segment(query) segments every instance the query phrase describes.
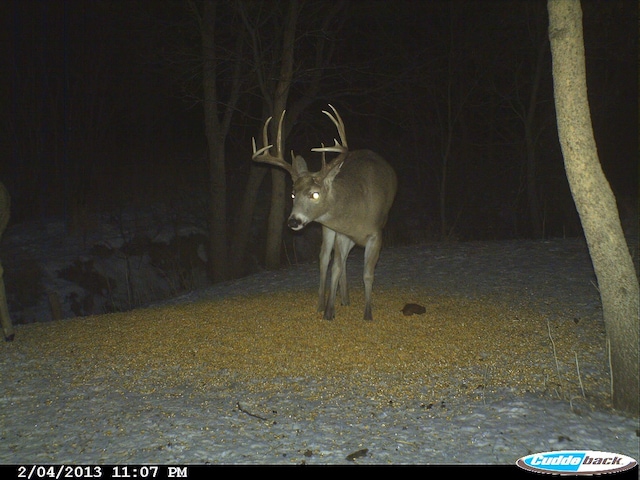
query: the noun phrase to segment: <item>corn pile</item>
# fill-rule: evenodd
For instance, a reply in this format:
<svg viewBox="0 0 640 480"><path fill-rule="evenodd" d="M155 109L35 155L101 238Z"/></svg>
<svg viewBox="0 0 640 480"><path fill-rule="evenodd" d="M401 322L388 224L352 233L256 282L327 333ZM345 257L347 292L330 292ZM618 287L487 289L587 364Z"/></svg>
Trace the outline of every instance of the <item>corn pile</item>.
<svg viewBox="0 0 640 480"><path fill-rule="evenodd" d="M349 379L368 387L372 395L381 390L394 399L420 392L437 399L445 391L480 397L486 389L508 388L520 392L542 393L565 399L585 395L602 406L608 402L609 382L605 351L604 325L592 319L579 319L565 311L546 316L517 299L438 297L421 290L379 289L374 292L374 322L363 321L363 290L351 289L351 306L336 305L336 320L327 322L316 310L317 294L313 291L230 297L224 299L22 326L18 329L16 341L5 347L17 350L21 358L29 359L28 365L14 368L54 368L58 365L76 370L75 383L93 382L104 371L120 373L124 388L136 388L138 377L161 371L163 380L154 387L178 386L196 389L229 381L229 377L267 389L279 383L270 380L286 378L311 381L318 378ZM401 310L408 301L427 307L423 315L404 316Z"/></svg>

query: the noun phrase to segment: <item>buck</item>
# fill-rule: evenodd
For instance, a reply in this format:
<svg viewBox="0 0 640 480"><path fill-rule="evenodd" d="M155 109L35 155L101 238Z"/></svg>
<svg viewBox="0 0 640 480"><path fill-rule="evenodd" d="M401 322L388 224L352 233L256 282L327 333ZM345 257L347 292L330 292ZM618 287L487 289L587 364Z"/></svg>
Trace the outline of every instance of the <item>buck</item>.
<svg viewBox="0 0 640 480"><path fill-rule="evenodd" d="M364 273L365 299L364 320L372 320L372 290L375 270L382 244L382 232L397 190L397 179L394 170L381 156L369 150L349 151L343 121L336 109L329 104L335 115L323 110L337 128L340 141L334 139L335 146L311 148L313 152L322 152L322 166L319 172L310 172L303 157L291 152L292 160L291 164L284 160L282 145L282 128L285 112L280 117L274 154L270 154L274 144L269 144L267 132L271 117L266 120L263 130L263 147L256 150L256 141L252 138L253 160L277 166L289 172L293 181L293 206L287 225L296 232L314 220L322 225L322 244L319 258L320 276L318 311L324 311L324 318L330 320L335 318L335 301L339 285L342 305L349 305L346 271L346 263L349 253L356 244L364 247ZM329 293L326 299L327 272L333 250L333 257ZM326 152L338 153L337 157L326 163Z"/></svg>

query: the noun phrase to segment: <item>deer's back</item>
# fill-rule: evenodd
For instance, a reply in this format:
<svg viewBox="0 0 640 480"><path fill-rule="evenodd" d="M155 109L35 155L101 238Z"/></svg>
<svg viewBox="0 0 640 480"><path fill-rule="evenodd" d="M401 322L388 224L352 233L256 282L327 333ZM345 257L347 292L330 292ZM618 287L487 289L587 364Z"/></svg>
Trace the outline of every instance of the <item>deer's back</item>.
<svg viewBox="0 0 640 480"><path fill-rule="evenodd" d="M349 153L333 183L335 199L339 199L339 207L333 218L333 225L326 225L339 232L344 233L351 237L359 244L363 245L369 235L379 233L385 224L397 190L397 179L394 170L380 155L368 150L356 150Z"/></svg>

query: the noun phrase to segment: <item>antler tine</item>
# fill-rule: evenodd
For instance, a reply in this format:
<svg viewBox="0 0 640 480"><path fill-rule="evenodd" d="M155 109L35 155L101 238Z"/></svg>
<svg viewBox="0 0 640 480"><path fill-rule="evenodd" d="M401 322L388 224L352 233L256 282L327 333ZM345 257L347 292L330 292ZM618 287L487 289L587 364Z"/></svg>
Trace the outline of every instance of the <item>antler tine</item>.
<svg viewBox="0 0 640 480"><path fill-rule="evenodd" d="M329 106L335 114L335 116L328 111L324 110L321 112L329 117L329 119L333 122L337 129L341 140L341 144L334 138L334 146L328 147L324 147L324 145L320 148L313 148L312 151L321 152L332 152L343 153L348 151L348 146L346 138L346 134L344 124L338 112L333 105L329 104Z"/></svg>
<svg viewBox="0 0 640 480"><path fill-rule="evenodd" d="M326 151L335 151L330 149L335 147L325 147L323 142L321 148L311 149L315 151L320 151L322 155L321 160L321 166L320 175L327 175L332 169L338 165L340 165L344 162L345 158L344 154L339 155L333 159L328 163L326 161ZM347 150L334 150L343 153Z"/></svg>
<svg viewBox="0 0 640 480"><path fill-rule="evenodd" d="M277 154L281 157L283 156L282 143L282 130L283 122L286 110L283 110L279 121L277 133L277 142L276 146L277 150Z"/></svg>
<svg viewBox="0 0 640 480"><path fill-rule="evenodd" d="M348 148L346 137L345 127L343 121L336 108L332 104L328 104L335 114L335 117L330 114L328 111L323 111L332 121L336 125L341 141L343 147Z"/></svg>
<svg viewBox="0 0 640 480"><path fill-rule="evenodd" d="M323 149L322 151L322 170L326 170L326 153ZM324 149L325 148L324 143L321 143L322 148Z"/></svg>
<svg viewBox="0 0 640 480"><path fill-rule="evenodd" d="M252 138L253 160L278 166L288 171L293 177L294 173L292 165L285 161L283 157L282 146L282 128L285 111L283 111L279 122L276 138L276 155L271 155L270 150L274 145L268 143L268 126L273 117L269 117L265 122L263 129L263 142L264 146L258 150L255 142L255 138Z"/></svg>
<svg viewBox="0 0 640 480"><path fill-rule="evenodd" d="M268 143L268 136L267 132L269 124L273 117L269 117L265 122L263 129L263 147L259 150L257 150L256 145L255 139L256 138L252 137L252 148L253 152L252 159L256 160L258 156L262 155L263 153L268 151L273 145Z"/></svg>

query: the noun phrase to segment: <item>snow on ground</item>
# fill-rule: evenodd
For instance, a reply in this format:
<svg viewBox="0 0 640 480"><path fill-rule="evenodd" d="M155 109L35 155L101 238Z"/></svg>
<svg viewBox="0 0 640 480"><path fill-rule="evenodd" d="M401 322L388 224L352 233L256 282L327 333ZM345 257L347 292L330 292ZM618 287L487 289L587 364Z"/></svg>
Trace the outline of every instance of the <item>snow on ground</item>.
<svg viewBox="0 0 640 480"><path fill-rule="evenodd" d="M393 401L363 394L362 379L352 375L332 379L284 377L272 379L268 385L254 385L223 371L217 379L196 378L179 386L166 381L173 374L170 366L152 369L131 388L125 373L95 365L47 363L47 359L30 357L20 347L20 334L29 332L30 326L18 326L16 342L3 344L0 360L0 464L28 463L119 464L130 463L179 464L512 464L520 457L537 452L565 449L609 451L639 458L638 419L629 418L601 406L574 408L564 399L555 399L499 387L469 398L453 396L441 402L427 403L415 397ZM601 322L601 308L586 248L582 240L570 240L453 243L390 248L383 250L373 290L419 283L437 294L447 292L472 297L486 294L518 297L553 316L564 315L575 320ZM318 266L310 263L275 272L264 272L160 302L165 305L316 287ZM348 263L350 285L356 285L361 279L362 250L355 249ZM47 271L62 267L62 257L46 266ZM29 254L37 258L45 253L34 248ZM385 382L403 381L390 374ZM45 315L46 304L35 315Z"/></svg>

